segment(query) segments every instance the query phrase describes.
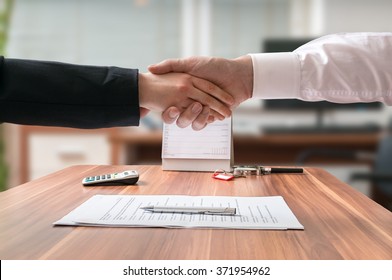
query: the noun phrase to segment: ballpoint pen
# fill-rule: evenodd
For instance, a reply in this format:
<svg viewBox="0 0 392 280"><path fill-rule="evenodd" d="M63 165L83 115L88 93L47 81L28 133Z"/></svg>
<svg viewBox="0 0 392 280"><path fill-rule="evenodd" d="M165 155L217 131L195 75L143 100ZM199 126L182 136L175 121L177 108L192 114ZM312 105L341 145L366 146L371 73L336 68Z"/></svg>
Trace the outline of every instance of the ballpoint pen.
<svg viewBox="0 0 392 280"><path fill-rule="evenodd" d="M195 214L219 215L235 215L236 213L236 208L224 207L187 207L167 206L144 206L146 207L141 207L139 208L149 212L158 213L174 213Z"/></svg>

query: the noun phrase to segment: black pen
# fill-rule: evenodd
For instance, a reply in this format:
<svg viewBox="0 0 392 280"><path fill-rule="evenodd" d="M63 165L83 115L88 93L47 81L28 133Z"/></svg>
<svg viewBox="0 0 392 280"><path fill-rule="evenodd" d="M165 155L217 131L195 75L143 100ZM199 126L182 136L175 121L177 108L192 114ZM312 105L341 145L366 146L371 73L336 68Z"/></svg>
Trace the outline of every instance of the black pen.
<svg viewBox="0 0 392 280"><path fill-rule="evenodd" d="M267 175L273 173L303 173L303 168L278 168L272 167L274 168L268 167L259 167L261 175Z"/></svg>

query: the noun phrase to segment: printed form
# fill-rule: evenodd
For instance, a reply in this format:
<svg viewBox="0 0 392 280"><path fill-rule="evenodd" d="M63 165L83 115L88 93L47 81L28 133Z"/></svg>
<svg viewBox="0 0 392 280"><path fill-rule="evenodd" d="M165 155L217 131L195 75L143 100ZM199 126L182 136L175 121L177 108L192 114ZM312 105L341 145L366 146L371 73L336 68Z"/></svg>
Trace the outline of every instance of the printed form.
<svg viewBox="0 0 392 280"><path fill-rule="evenodd" d="M179 227L189 228L193 227L202 228L258 229L284 230L291 229L304 229L281 196L253 197L209 196L158 195L95 195L89 199L77 208L61 219L54 223L54 225L89 226L132 227ZM225 207L236 208L238 214L234 215L219 215L176 213L163 213L159 212L153 213L140 208L147 206L203 207Z"/></svg>
<svg viewBox="0 0 392 280"><path fill-rule="evenodd" d="M175 124L164 124L163 130L162 149L162 170L168 170L191 171L214 171L218 169L230 170L232 163L233 154L232 145L232 118L227 118L224 120L215 122L209 125L201 131L194 131L190 126L185 128L180 128Z"/></svg>
<svg viewBox="0 0 392 280"><path fill-rule="evenodd" d="M165 158L209 159L230 159L231 145L231 118L228 118L222 121L217 121L208 125L202 131L194 131L191 126L184 128L180 128L175 124L170 124L172 125L165 124L163 130L162 157Z"/></svg>

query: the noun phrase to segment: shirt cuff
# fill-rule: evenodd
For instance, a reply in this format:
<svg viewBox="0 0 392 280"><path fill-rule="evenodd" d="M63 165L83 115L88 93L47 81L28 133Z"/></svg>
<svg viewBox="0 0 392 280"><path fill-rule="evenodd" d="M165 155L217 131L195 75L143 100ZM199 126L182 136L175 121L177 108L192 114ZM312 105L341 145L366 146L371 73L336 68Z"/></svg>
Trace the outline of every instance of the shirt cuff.
<svg viewBox="0 0 392 280"><path fill-rule="evenodd" d="M253 85L253 90L252 99L294 99L299 97L300 73L300 61L296 54L291 52L283 52L279 53L268 53L250 54L253 66L253 76L254 80Z"/></svg>

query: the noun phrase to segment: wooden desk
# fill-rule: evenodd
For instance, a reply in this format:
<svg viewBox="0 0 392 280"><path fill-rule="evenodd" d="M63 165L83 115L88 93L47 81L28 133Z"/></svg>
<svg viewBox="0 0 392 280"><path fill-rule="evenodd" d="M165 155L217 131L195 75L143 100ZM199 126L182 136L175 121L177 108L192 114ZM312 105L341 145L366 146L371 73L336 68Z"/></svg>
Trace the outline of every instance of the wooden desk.
<svg viewBox="0 0 392 280"><path fill-rule="evenodd" d="M321 169L305 168L305 174L277 174L266 176L253 176L228 182L211 179L211 173L181 172L162 172L160 166L74 166L0 193L0 259L220 259L392 259L392 213ZM136 228L62 227L53 227L52 223L68 213L94 194L170 194L203 195L256 196L282 195L306 230L300 231L193 229ZM81 179L92 174L108 173L129 168L137 169L142 176L137 186L85 188L81 184Z"/></svg>

